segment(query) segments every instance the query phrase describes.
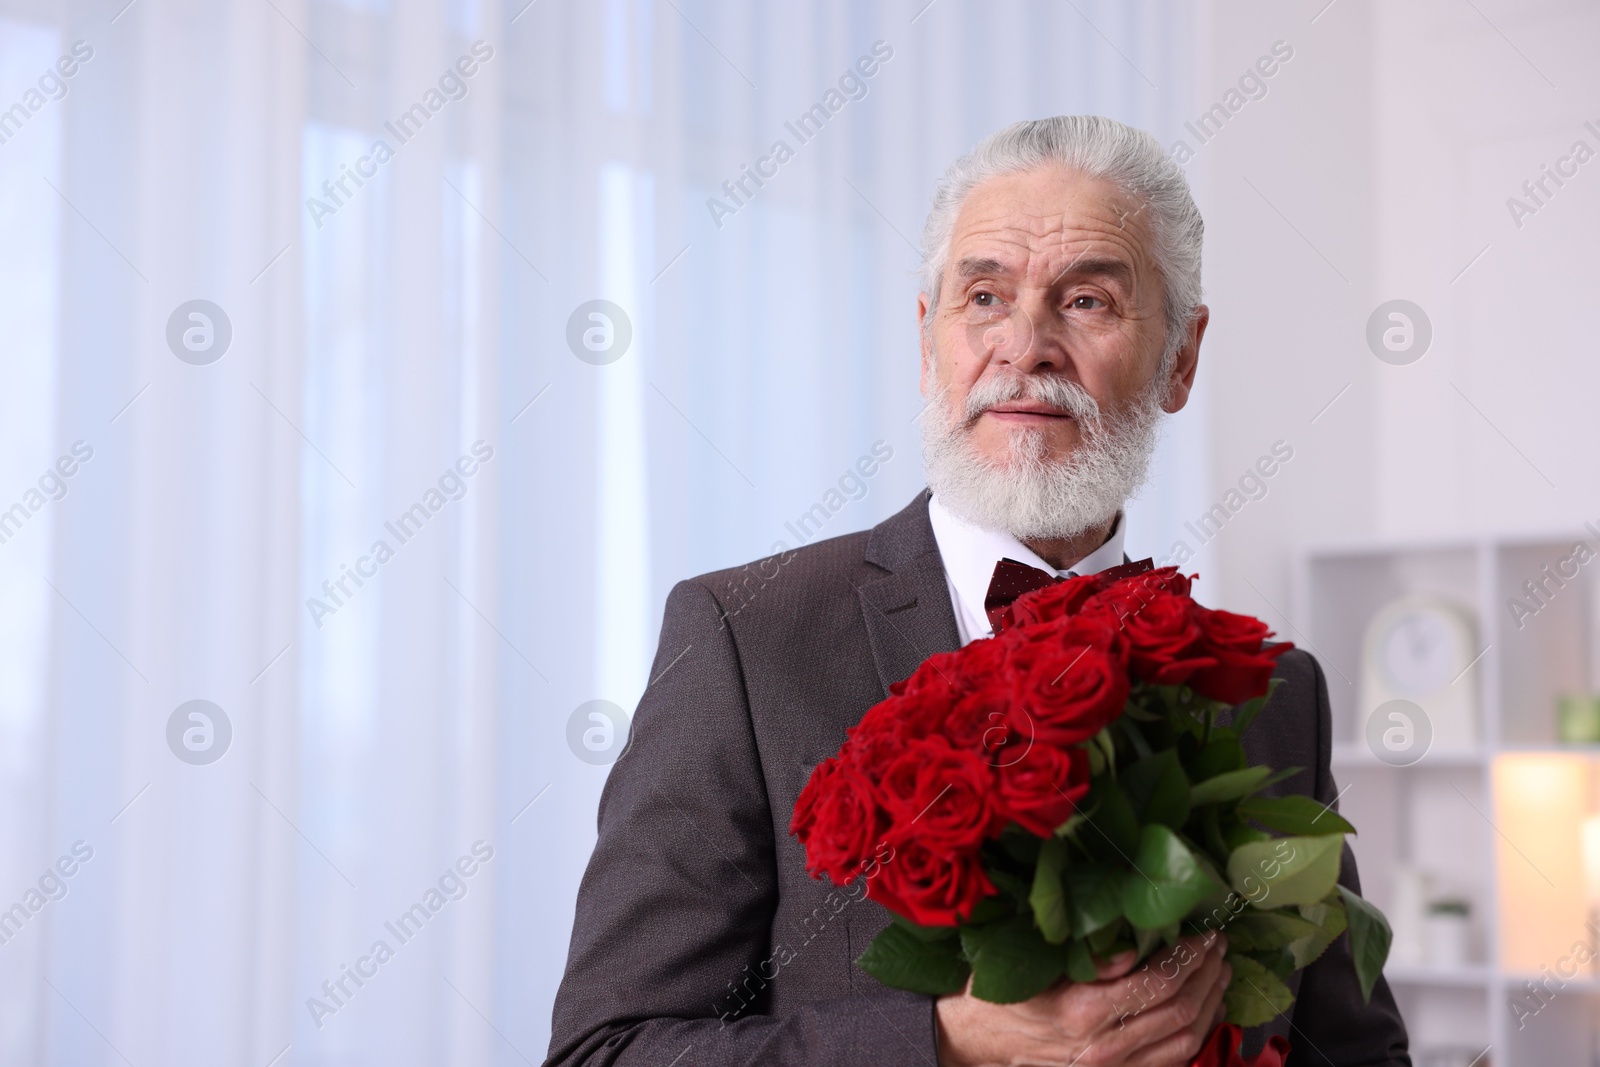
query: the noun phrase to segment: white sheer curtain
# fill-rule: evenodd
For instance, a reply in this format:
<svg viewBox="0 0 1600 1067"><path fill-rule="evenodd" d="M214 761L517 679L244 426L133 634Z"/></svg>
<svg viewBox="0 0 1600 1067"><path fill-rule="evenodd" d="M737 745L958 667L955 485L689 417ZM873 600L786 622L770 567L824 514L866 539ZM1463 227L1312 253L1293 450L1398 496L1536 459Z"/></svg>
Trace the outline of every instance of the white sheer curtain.
<svg viewBox="0 0 1600 1067"><path fill-rule="evenodd" d="M1169 135L1181 125L1194 79L1193 18L1180 3L979 4L954 0L766 6L704 0L148 0L49 4L0 2L0 106L26 110L0 145L0 290L7 376L0 398L0 508L24 507L0 546L0 908L20 905L0 944L0 1062L24 1064L507 1064L540 1060L605 766L581 760L567 740L574 709L597 698L629 710L645 683L664 596L675 579L879 521L920 487L913 317L915 242L933 176L983 134L1019 117L1092 110ZM1176 473L1204 460L1193 419L1176 424L1130 548L1161 553L1164 516L1192 512ZM190 700L212 701L232 726L227 752L213 763L185 762L169 742L169 718ZM579 359L567 340L574 311L597 299L622 308L632 340L616 360ZM174 354L168 319L196 299L221 308L232 334L222 358ZM80 40L91 50L58 99L25 95ZM79 440L93 452L56 491L26 494ZM873 449L893 454L860 489L840 477Z"/></svg>

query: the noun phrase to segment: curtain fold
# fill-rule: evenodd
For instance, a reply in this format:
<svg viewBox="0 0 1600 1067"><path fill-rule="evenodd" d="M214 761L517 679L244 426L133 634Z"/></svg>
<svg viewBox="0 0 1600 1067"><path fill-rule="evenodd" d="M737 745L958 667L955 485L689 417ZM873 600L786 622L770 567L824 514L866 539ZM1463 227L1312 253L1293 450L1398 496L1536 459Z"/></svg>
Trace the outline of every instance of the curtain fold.
<svg viewBox="0 0 1600 1067"><path fill-rule="evenodd" d="M752 5L723 0L141 0L129 6L74 1L62 7L0 2L0 109L82 40L94 55L0 145L0 267L9 387L0 393L0 508L21 501L28 518L0 542L0 909L20 903L26 916L0 925L0 1063L507 1064L540 1060L607 759L583 743L588 701L630 711L647 681L665 594L678 579L875 523L920 488L914 250L934 177L981 136L1016 118L1094 110L1168 134L1188 101L1188 8L1172 3L987 6L958 0ZM632 337L616 358L575 345L594 300L620 308ZM94 452L37 511L23 496L79 440ZM91 850L56 898L30 910L27 894L79 842ZM184 747L188 701L209 701L211 742L227 750ZM874 449L893 455L859 491L840 477ZM1195 459L1199 437L1184 430L1167 450Z"/></svg>

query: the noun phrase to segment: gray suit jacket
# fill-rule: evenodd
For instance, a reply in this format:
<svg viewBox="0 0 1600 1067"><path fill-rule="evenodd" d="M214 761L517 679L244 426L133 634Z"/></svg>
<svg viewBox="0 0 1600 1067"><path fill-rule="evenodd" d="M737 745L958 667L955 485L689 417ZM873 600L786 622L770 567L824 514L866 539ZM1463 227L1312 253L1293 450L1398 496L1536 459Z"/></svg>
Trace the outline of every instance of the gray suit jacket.
<svg viewBox="0 0 1600 1067"><path fill-rule="evenodd" d="M823 1065L936 1067L933 998L884 988L852 964L889 919L881 905L807 876L802 849L787 831L795 799L814 765L836 752L848 728L932 653L959 647L956 624L924 494L876 528L677 584L670 594L652 678L635 715L628 749L609 774L600 804L598 841L580 888L567 968L554 1005L549 1065L664 1067ZM1387 985L1380 979L1369 1006L1363 1006L1344 937L1300 976L1293 1012L1247 1035L1249 1052L1274 1032L1291 1037L1293 1065L1409 1064L1404 1028ZM1281 658L1277 674L1286 680L1246 738L1252 762L1307 768L1278 788L1334 801L1336 790L1329 771L1330 721L1325 680L1313 657L1295 649ZM1354 861L1346 851L1344 882L1357 887Z"/></svg>

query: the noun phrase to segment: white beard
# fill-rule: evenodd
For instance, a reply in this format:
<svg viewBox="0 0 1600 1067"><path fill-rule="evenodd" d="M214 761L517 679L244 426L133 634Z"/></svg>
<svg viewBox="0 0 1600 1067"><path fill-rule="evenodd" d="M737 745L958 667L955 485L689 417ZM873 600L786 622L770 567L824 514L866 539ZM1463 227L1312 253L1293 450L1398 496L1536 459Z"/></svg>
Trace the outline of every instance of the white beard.
<svg viewBox="0 0 1600 1067"><path fill-rule="evenodd" d="M1145 481L1158 438L1166 376L1162 373L1116 420L1102 415L1094 398L1078 384L1062 377L1033 373L982 378L967 396L962 414L936 398L923 418L924 459L930 489L958 516L980 527L1004 531L1021 540L1069 539L1108 523ZM1065 457L1052 457L1044 430L1033 426L1010 430L1006 459L997 464L978 452L970 436L979 416L995 404L1024 399L1040 401L1075 417L1081 441Z"/></svg>

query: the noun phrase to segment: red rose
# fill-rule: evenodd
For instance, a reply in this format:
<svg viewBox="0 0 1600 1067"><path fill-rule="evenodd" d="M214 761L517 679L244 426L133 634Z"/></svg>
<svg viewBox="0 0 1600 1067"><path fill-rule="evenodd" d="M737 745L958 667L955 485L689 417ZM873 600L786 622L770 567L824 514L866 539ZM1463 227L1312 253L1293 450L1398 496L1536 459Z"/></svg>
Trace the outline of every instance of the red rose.
<svg viewBox="0 0 1600 1067"><path fill-rule="evenodd" d="M867 883L867 896L891 910L919 924L950 926L967 919L978 902L996 891L976 854L954 858L943 852L931 849L915 834L893 841L894 854L882 861L875 874Z"/></svg>
<svg viewBox="0 0 1600 1067"><path fill-rule="evenodd" d="M1282 1037L1273 1035L1259 1054L1250 1060L1244 1059L1240 1053L1242 1030L1235 1024L1225 1023L1212 1030L1189 1067L1284 1067L1290 1048L1288 1041Z"/></svg>
<svg viewBox="0 0 1600 1067"><path fill-rule="evenodd" d="M1086 599L1102 589L1106 583L1097 575L1085 575L1060 581L1018 597L1010 606L1010 621L1006 627L1031 625L1052 621L1075 614Z"/></svg>
<svg viewBox="0 0 1600 1067"><path fill-rule="evenodd" d="M1090 645L1112 654L1125 668L1128 651L1127 640L1115 626L1101 615L1076 615L1051 622L1010 629L996 639L1006 647L1009 678L1015 686L1030 673L1041 655L1053 655L1059 650L1068 646Z"/></svg>
<svg viewBox="0 0 1600 1067"><path fill-rule="evenodd" d="M1215 666L1197 672L1189 684L1202 695L1231 704L1237 704L1260 695L1265 692L1279 656L1295 646L1286 642L1264 647L1264 641L1272 633L1260 619L1224 611L1196 607L1196 618L1208 653L1217 661Z"/></svg>
<svg viewBox="0 0 1600 1067"><path fill-rule="evenodd" d="M936 653L924 660L908 678L890 685L889 691L892 696L932 693L942 695L951 695L956 691L955 678L964 671L959 665L963 649L950 652Z"/></svg>
<svg viewBox="0 0 1600 1067"><path fill-rule="evenodd" d="M954 687L963 694L977 691L1006 683L1009 673L1009 649L1003 641L989 638L974 641L963 647L959 664L959 674L953 678Z"/></svg>
<svg viewBox="0 0 1600 1067"><path fill-rule="evenodd" d="M1068 746L1091 738L1121 714L1130 689L1126 668L1120 659L1101 644L1071 643L1040 649L1020 687L1012 713L1016 730L1040 743Z"/></svg>
<svg viewBox="0 0 1600 1067"><path fill-rule="evenodd" d="M1203 696L1229 704L1239 704L1265 693L1276 666L1276 658L1291 648L1292 644L1284 643L1266 647L1255 655L1220 650L1213 653L1217 664L1197 671L1186 683Z"/></svg>
<svg viewBox="0 0 1600 1067"><path fill-rule="evenodd" d="M1144 681L1160 684L1181 684L1197 670L1215 662L1207 653L1203 632L1195 616L1196 606L1192 600L1155 588L1141 588L1136 590L1109 590L1085 605L1084 611L1120 628L1130 647L1130 664L1135 674Z"/></svg>
<svg viewBox="0 0 1600 1067"><path fill-rule="evenodd" d="M1272 635L1272 631L1260 619L1224 611L1203 608L1196 606L1196 621L1207 643L1213 647L1247 653L1259 652L1264 640Z"/></svg>
<svg viewBox="0 0 1600 1067"><path fill-rule="evenodd" d="M1007 755L1015 755L1011 762L1002 762L996 765L997 799L1002 814L1033 834L1047 838L1075 812L1077 803L1089 790L1090 768L1088 753L1083 747L1062 749L1046 744L1035 744L1025 749L1017 748Z"/></svg>
<svg viewBox="0 0 1600 1067"><path fill-rule="evenodd" d="M871 762L865 763L860 759L854 760L876 778L884 765L873 755L887 745L898 751L907 740L942 734L951 709L958 698L954 691L943 687L931 686L925 689L894 695L869 709L858 724L847 731L849 743Z"/></svg>
<svg viewBox="0 0 1600 1067"><path fill-rule="evenodd" d="M910 741L883 771L878 785L882 801L898 835L907 836L947 855L975 849L984 838L999 830L1001 823L991 801L988 768L975 754L956 750L939 737Z"/></svg>
<svg viewBox="0 0 1600 1067"><path fill-rule="evenodd" d="M1126 589L1137 588L1148 591L1160 591L1187 598L1191 595L1192 577L1181 574L1176 566L1169 566L1144 572L1121 579L1115 585Z"/></svg>
<svg viewBox="0 0 1600 1067"><path fill-rule="evenodd" d="M953 748L972 753L992 765L1002 758L1005 749L1025 740L1012 727L1010 711L1014 697L1012 689L995 686L967 694L958 701L947 718L943 734Z"/></svg>
<svg viewBox="0 0 1600 1067"><path fill-rule="evenodd" d="M884 837L890 822L879 803L871 782L852 766L833 756L815 768L797 800L790 828L805 848L808 872L815 876L826 874L836 885L846 885L858 875L861 867Z"/></svg>

